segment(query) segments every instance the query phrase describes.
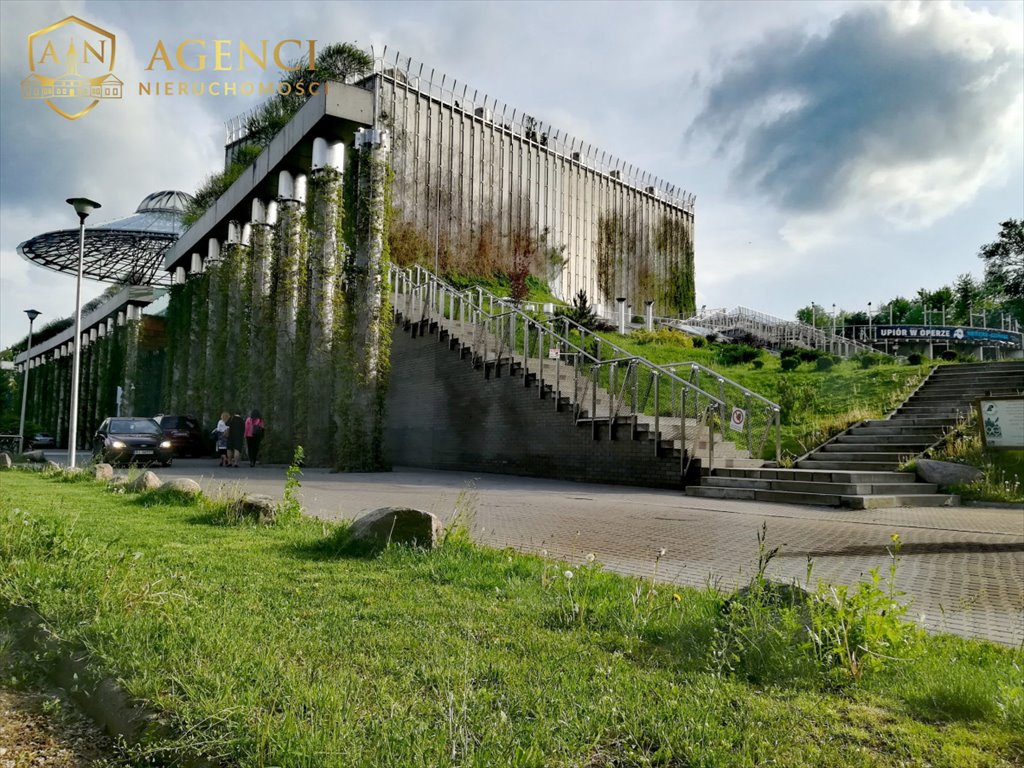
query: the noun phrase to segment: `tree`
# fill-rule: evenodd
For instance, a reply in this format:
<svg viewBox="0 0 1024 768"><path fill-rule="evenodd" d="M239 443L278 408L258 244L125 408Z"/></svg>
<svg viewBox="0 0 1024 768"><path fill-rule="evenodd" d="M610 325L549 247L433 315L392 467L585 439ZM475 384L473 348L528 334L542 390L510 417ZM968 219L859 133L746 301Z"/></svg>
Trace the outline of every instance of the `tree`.
<svg viewBox="0 0 1024 768"><path fill-rule="evenodd" d="M986 285L992 292L1011 300L1024 299L1024 219L1016 220L1011 218L1001 223L998 240L980 247L979 256L985 263L985 277Z"/></svg>

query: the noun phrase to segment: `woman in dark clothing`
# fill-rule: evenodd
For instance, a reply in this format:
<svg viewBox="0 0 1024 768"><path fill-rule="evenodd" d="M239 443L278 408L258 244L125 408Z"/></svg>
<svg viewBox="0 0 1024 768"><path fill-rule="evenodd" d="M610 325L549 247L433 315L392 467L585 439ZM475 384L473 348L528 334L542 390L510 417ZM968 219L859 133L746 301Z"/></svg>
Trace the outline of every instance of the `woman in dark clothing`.
<svg viewBox="0 0 1024 768"><path fill-rule="evenodd" d="M238 467L241 456L244 443L245 425L245 421L240 413L237 409L228 422L228 465L234 467Z"/></svg>
<svg viewBox="0 0 1024 768"><path fill-rule="evenodd" d="M253 409L245 422L245 435L247 446L250 467L255 467L261 443L264 435L265 427L265 423L258 409Z"/></svg>

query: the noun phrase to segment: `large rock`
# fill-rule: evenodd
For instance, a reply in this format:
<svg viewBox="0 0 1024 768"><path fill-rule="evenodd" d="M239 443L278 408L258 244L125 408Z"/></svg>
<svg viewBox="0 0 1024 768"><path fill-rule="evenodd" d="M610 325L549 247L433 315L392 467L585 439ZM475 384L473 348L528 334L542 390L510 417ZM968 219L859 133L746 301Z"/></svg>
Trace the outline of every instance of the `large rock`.
<svg viewBox="0 0 1024 768"><path fill-rule="evenodd" d="M230 502L229 509L233 516L243 519L249 519L261 524L273 524L276 520L278 504L272 497L261 494L246 494L241 497Z"/></svg>
<svg viewBox="0 0 1024 768"><path fill-rule="evenodd" d="M354 542L362 542L374 547L385 547L390 543L411 545L431 549L439 545L443 537L443 526L440 519L432 513L410 508L398 507L388 507L375 510L358 519L350 528L350 540Z"/></svg>
<svg viewBox="0 0 1024 768"><path fill-rule="evenodd" d="M25 461L35 463L44 463L46 459L44 452L40 450L35 450L22 453L22 457Z"/></svg>
<svg viewBox="0 0 1024 768"><path fill-rule="evenodd" d="M970 483L982 477L983 473L975 467L961 464L925 459L918 459L916 463L916 474L923 482L936 484L941 487Z"/></svg>
<svg viewBox="0 0 1024 768"><path fill-rule="evenodd" d="M3 451L0 455L0 469L8 469L12 468L13 463L10 455Z"/></svg>
<svg viewBox="0 0 1024 768"><path fill-rule="evenodd" d="M127 491L136 492L142 492L156 489L162 486L162 482L153 471L147 470L132 480L127 481L124 485Z"/></svg>
<svg viewBox="0 0 1024 768"><path fill-rule="evenodd" d="M60 464L54 461L48 459L44 459L44 469L49 472L59 471L63 470Z"/></svg>
<svg viewBox="0 0 1024 768"><path fill-rule="evenodd" d="M173 491L190 496L199 496L202 492L201 486L196 481L189 478L176 478L165 482L161 485L161 490L168 491Z"/></svg>
<svg viewBox="0 0 1024 768"><path fill-rule="evenodd" d="M114 478L114 471L112 465L105 463L98 463L93 466L93 472L95 480L110 481Z"/></svg>

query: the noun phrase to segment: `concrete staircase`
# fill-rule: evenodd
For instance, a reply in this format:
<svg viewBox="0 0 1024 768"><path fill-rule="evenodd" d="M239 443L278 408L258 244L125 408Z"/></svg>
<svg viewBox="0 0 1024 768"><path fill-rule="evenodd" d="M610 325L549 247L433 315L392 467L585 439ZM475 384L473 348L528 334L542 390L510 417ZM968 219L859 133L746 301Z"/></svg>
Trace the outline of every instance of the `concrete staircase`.
<svg viewBox="0 0 1024 768"><path fill-rule="evenodd" d="M608 417L612 396L604 387L574 391L579 386L570 367L562 366L557 372L551 360L509 351L496 359L480 360L478 356L482 345L479 326L447 318L428 320L409 320L400 311L395 313L395 325L414 336L433 336L461 358L474 364L485 378L508 376L521 378L527 397L548 400L558 397L557 410L573 413L576 429L590 432L596 440L632 440L645 445L653 461L674 461L682 474L684 445L683 436L684 430L679 417L660 416L656 432L653 416L622 408L614 418ZM717 436L711 448L706 436L707 427L687 417L685 428L688 458L697 459L693 471L708 465L713 450L714 466L725 468L749 468L763 466L764 460L750 458L750 453ZM695 479L699 472L687 471L687 477Z"/></svg>
<svg viewBox="0 0 1024 768"><path fill-rule="evenodd" d="M917 482L914 473L897 471L899 466L929 449L970 412L976 399L984 396L1021 394L1024 390L1024 361L938 366L909 398L885 419L864 421L828 441L797 461L792 469L752 469L726 468L712 470L699 487L687 487L687 495L708 498L724 498L838 506L861 509L900 506L945 506L959 503L958 497L940 493L934 485Z"/></svg>

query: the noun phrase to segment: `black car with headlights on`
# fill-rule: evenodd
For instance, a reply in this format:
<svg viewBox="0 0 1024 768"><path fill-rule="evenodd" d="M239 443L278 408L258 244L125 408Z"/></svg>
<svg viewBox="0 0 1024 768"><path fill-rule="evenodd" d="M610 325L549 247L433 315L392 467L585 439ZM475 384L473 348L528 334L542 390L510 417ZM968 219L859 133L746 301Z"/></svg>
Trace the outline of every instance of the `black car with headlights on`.
<svg viewBox="0 0 1024 768"><path fill-rule="evenodd" d="M170 466L173 458L173 447L171 441L167 439L159 424L154 419L139 417L112 417L103 421L94 437L94 457L97 462L118 463L152 463L159 462L164 466Z"/></svg>
<svg viewBox="0 0 1024 768"><path fill-rule="evenodd" d="M170 440L176 455L181 456L202 456L208 454L207 440L206 435L196 418L183 415L167 415L159 414L153 418L160 426L166 438Z"/></svg>

